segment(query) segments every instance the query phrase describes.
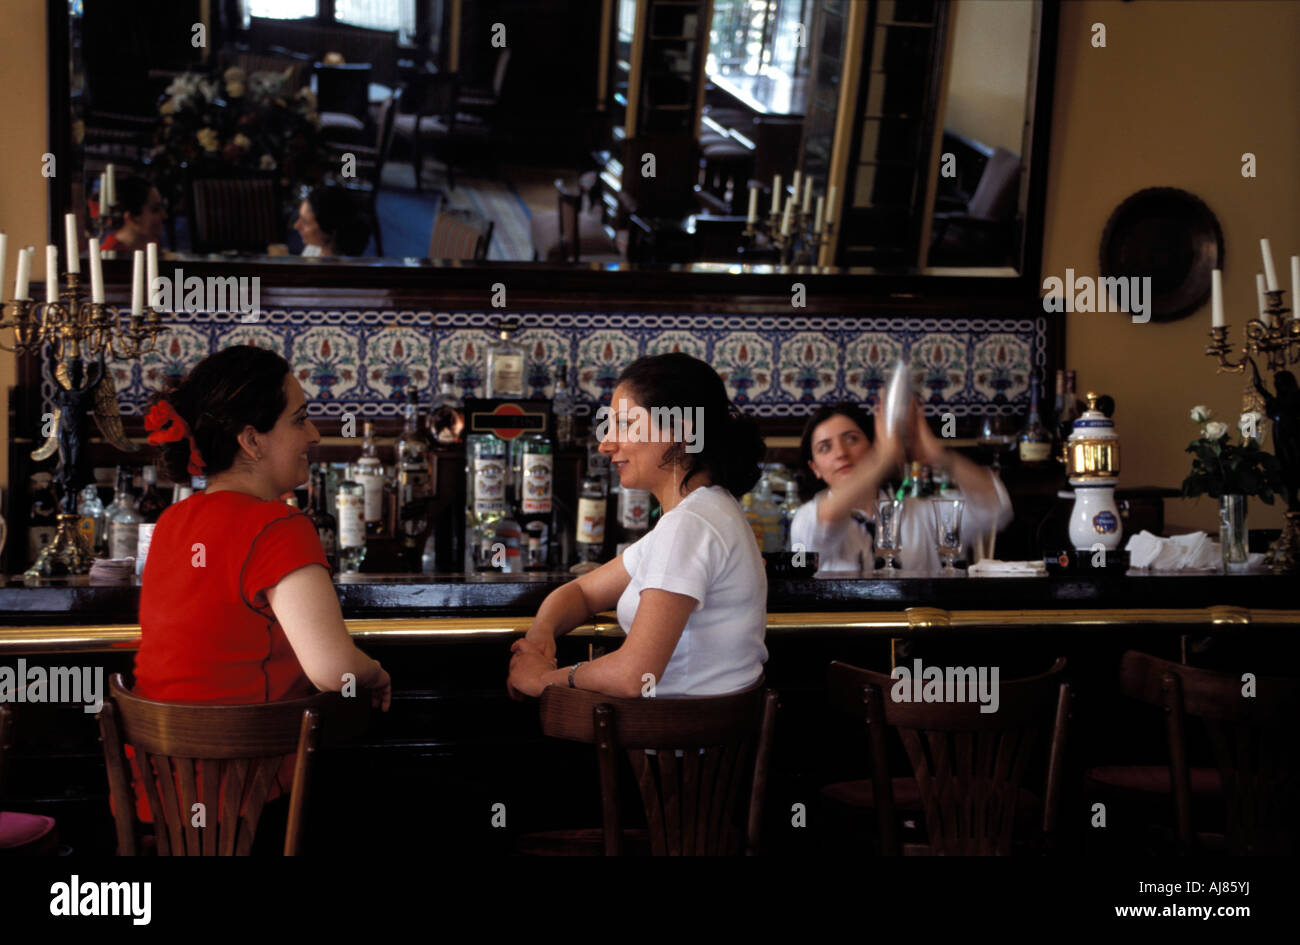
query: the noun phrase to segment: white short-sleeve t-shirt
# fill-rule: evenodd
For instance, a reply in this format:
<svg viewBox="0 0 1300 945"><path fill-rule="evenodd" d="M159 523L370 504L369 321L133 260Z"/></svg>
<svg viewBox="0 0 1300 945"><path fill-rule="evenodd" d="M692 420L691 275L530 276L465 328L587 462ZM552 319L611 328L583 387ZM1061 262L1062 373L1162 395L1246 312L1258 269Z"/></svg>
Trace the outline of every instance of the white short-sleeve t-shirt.
<svg viewBox="0 0 1300 945"><path fill-rule="evenodd" d="M662 517L654 529L625 550L621 558L631 580L618 601L617 617L624 632L630 634L642 590L654 588L689 596L698 602L687 623L661 679L656 684L656 696L703 696L727 694L747 688L760 678L767 653L764 641L766 626L767 582L763 560L753 534L736 499L722 486L698 487Z"/></svg>

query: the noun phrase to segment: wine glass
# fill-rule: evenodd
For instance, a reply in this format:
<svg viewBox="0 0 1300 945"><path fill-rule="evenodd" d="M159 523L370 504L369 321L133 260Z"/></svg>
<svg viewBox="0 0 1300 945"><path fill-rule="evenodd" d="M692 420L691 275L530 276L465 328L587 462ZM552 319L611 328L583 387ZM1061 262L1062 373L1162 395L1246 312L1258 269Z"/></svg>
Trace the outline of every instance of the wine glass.
<svg viewBox="0 0 1300 945"><path fill-rule="evenodd" d="M896 499L884 499L877 502L876 519L876 547L885 559L884 568L889 571L893 568L894 560L901 550L901 523L904 501Z"/></svg>
<svg viewBox="0 0 1300 945"><path fill-rule="evenodd" d="M937 531L936 539L938 553L942 562L942 571L953 572L953 562L961 550L961 522L964 503L963 499L947 498L932 499L936 511Z"/></svg>
<svg viewBox="0 0 1300 945"><path fill-rule="evenodd" d="M1000 471L1000 454L1009 450L1015 445L1017 437L1012 428L1012 418L997 415L989 415L983 419L977 439L977 444L992 453L992 468L996 471Z"/></svg>

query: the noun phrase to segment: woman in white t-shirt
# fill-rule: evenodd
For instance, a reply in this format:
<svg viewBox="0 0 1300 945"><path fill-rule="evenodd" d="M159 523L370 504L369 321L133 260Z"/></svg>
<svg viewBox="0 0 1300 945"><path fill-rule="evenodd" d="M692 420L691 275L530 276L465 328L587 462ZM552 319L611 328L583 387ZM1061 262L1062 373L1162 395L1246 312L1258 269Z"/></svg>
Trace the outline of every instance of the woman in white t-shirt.
<svg viewBox="0 0 1300 945"><path fill-rule="evenodd" d="M1003 530L1013 517L1009 494L995 473L944 447L928 426L919 404L913 401L912 436L906 445L896 437L887 436L879 412L873 424L859 407L848 402L820 408L806 423L801 442L802 459L815 476L828 485L798 509L791 526L792 550L802 549L819 554L819 571L871 571L874 566L874 526L877 499L889 498L880 486L896 474L906 454L934 467L947 467L957 488L954 494L965 500L961 533L964 548L987 533ZM900 524L900 552L896 559L903 570L929 571L940 567L936 545L937 519L932 500L910 497L905 502ZM874 426L875 445L868 440L867 426Z"/></svg>
<svg viewBox="0 0 1300 945"><path fill-rule="evenodd" d="M538 697L547 685L571 686L624 697L721 695L745 689L760 679L767 656L765 645L767 583L763 560L737 499L756 483L765 446L754 420L731 407L722 379L707 363L678 353L637 359L622 374L609 406L596 415L601 452L609 456L624 488L651 490L664 510L657 526L615 559L551 592L524 638L514 644L508 686L513 692ZM617 651L591 661L557 669L554 640L597 613L615 608L627 639Z"/></svg>

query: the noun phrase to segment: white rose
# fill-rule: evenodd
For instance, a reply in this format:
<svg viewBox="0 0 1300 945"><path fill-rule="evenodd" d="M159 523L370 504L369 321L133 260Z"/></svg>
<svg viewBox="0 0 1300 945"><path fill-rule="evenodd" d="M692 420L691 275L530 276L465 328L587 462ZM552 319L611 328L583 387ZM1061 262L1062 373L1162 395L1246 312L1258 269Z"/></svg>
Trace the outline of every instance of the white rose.
<svg viewBox="0 0 1300 945"><path fill-rule="evenodd" d="M1224 423L1217 421L1211 421L1205 425L1205 434L1208 439L1212 441L1216 441L1226 436L1229 431L1228 426Z"/></svg>
<svg viewBox="0 0 1300 945"><path fill-rule="evenodd" d="M1207 407L1198 405L1193 407L1190 412L1190 416L1193 422L1200 423L1205 423L1210 420L1213 415L1211 410Z"/></svg>
<svg viewBox="0 0 1300 945"><path fill-rule="evenodd" d="M1263 423L1265 419L1263 414L1257 411L1247 411L1241 415L1238 426L1245 438L1252 439L1257 439L1261 438Z"/></svg>

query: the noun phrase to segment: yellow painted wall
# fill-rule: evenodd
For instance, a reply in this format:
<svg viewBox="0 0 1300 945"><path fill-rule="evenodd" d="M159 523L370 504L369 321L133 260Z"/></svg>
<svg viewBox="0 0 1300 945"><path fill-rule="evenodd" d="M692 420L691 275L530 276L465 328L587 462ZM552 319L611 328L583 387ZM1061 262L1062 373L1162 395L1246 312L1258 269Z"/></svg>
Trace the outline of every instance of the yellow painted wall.
<svg viewBox="0 0 1300 945"><path fill-rule="evenodd" d="M1067 267L1096 275L1100 237L1108 216L1123 199L1146 186L1174 186L1197 194L1215 213L1223 230L1225 308L1239 350L1243 318L1256 311L1255 273L1262 270L1258 239L1270 236L1282 286L1290 291L1287 258L1300 250L1300 2L1172 2L1087 0L1062 4L1059 55L1048 185L1043 274L1063 276ZM1191 406L1205 403L1234 424L1240 408L1241 375L1216 375L1212 360L1203 354L1210 324L1208 300L1204 308L1178 323L1134 325L1127 316L1111 313L1065 315L1067 365L1078 369L1080 390L1099 389L1117 398L1116 422L1122 443L1125 484L1179 486L1191 460L1183 450L1198 430L1187 418ZM1217 531L1216 502L1206 498L1166 502L1166 524ZM1255 502L1249 511L1251 527L1277 527L1281 513ZM1258 178L1241 177L1242 152L1256 154ZM1091 46L1094 23L1106 26L1106 48Z"/></svg>
<svg viewBox="0 0 1300 945"><path fill-rule="evenodd" d="M948 95L943 127L983 142L991 147L1001 146L1014 153L1021 153L1034 5L1020 0L960 0L953 5L949 20L954 36L951 64L948 70Z"/></svg>
<svg viewBox="0 0 1300 945"><path fill-rule="evenodd" d="M42 247L47 243L47 182L41 175L41 157L47 150L46 89L46 5L44 0L5 0L0 5L0 87L3 91L4 134L0 134L0 199L0 228L7 234L9 249L3 298L12 297L17 247L31 245ZM0 350L0 393L4 400L0 414L0 439L9 443L8 390L15 382L15 355ZM37 250L33 280L44 279L44 251ZM8 488L8 461L0 463L0 485Z"/></svg>

